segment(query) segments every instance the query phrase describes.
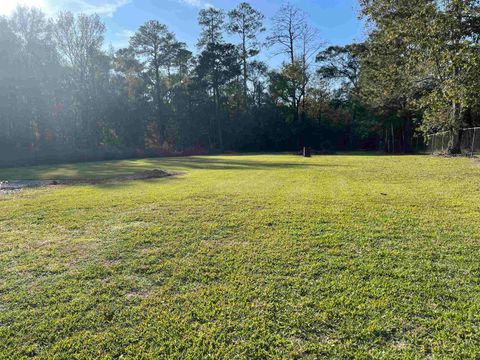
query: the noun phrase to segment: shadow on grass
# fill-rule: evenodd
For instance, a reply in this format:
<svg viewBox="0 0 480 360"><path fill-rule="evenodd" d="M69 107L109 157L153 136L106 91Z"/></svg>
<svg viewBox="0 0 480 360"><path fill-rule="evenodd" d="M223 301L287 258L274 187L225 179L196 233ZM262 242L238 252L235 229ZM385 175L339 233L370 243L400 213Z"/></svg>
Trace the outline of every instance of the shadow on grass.
<svg viewBox="0 0 480 360"><path fill-rule="evenodd" d="M315 163L307 161L301 162L294 162L278 161L274 159L264 160L257 159L253 156L221 157L204 157L153 158L135 160L126 160L69 164L54 166L41 166L7 169L0 169L0 180L6 179L11 180L32 180L43 179L47 180L90 179L103 179L132 174L139 172L157 169L168 171L179 172L191 170L271 170L321 168L332 167L345 167L345 165Z"/></svg>
<svg viewBox="0 0 480 360"><path fill-rule="evenodd" d="M114 190L129 187L135 186L139 184L157 184L161 183L165 184L170 183L174 181L183 181L184 179L181 174L176 174L171 176L167 177L152 179L141 179L122 181L117 181L113 180L111 181L94 184L80 184L78 185L91 186L97 188ZM69 184L64 186L70 186Z"/></svg>
<svg viewBox="0 0 480 360"><path fill-rule="evenodd" d="M175 158L155 159L159 164L163 164L173 168L197 169L214 170L258 170L281 169L307 168L328 167L334 167L345 166L343 165L327 164L307 163L309 162L302 163L271 161L258 161L253 158L244 160L229 158L223 158L197 157L195 158Z"/></svg>

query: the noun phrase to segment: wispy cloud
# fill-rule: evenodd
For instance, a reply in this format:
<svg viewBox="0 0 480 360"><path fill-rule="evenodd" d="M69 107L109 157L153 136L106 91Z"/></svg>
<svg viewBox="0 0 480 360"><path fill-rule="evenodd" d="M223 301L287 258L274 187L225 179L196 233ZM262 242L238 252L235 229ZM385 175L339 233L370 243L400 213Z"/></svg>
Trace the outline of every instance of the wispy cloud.
<svg viewBox="0 0 480 360"><path fill-rule="evenodd" d="M78 13L92 14L96 13L103 16L112 17L117 10L123 6L131 2L131 0L0 0L0 15L9 15L18 5L39 8L50 14L66 10Z"/></svg>
<svg viewBox="0 0 480 360"><path fill-rule="evenodd" d="M121 48L128 47L130 38L135 34L135 32L131 30L127 29L122 30L115 33L115 40L110 44L115 47L114 48L118 49Z"/></svg>
<svg viewBox="0 0 480 360"><path fill-rule="evenodd" d="M54 1L50 0L56 9L57 10L69 10L73 12L91 14L96 13L105 16L110 17L120 8L131 2L131 0L106 0L102 1L82 0L66 0Z"/></svg>
<svg viewBox="0 0 480 360"><path fill-rule="evenodd" d="M177 0L181 3L189 5L195 7L199 8L203 8L214 7L211 3L206 2L202 0Z"/></svg>
<svg viewBox="0 0 480 360"><path fill-rule="evenodd" d="M180 0L181 4L182 3L196 7L202 7L202 4L200 0Z"/></svg>

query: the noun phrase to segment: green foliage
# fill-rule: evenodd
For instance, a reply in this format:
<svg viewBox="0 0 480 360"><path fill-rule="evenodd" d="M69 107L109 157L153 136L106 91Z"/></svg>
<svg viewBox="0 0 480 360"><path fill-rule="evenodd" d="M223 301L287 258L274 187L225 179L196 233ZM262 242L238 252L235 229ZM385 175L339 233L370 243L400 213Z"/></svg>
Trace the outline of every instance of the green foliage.
<svg viewBox="0 0 480 360"><path fill-rule="evenodd" d="M259 34L266 30L263 25L264 15L257 11L249 3L242 2L233 10L228 13L229 18L229 22L227 25L227 29L229 33L238 35L240 39L239 49L242 62L243 78L243 87L244 105L246 106L248 102L249 58L253 57L259 54L260 50L260 45L258 39Z"/></svg>
<svg viewBox="0 0 480 360"><path fill-rule="evenodd" d="M210 44L223 43L223 34L225 18L225 15L223 11L219 9L212 7L208 7L210 8L200 10L199 15L198 21L200 26L202 27L202 31L197 46L200 48L206 47Z"/></svg>
<svg viewBox="0 0 480 360"><path fill-rule="evenodd" d="M369 33L364 43L328 47L320 51L322 42L316 29L311 25L307 14L292 4L283 4L272 19L266 40L270 56L282 56L283 63L274 70L254 58L264 49L260 46L264 15L244 1L228 12L211 7L202 9L199 14L200 33L198 54L194 55L165 25L156 20L146 21L131 38L128 48L104 50L105 26L97 15L62 13L50 18L38 10L19 7L10 18L0 18L0 129L0 163L36 162L103 157L110 153L128 156L143 154L199 153L224 151L297 150L306 145L322 150L326 146L340 150L365 148L379 150L410 152L415 131L430 132L445 129L457 133L451 146L452 153L461 141L460 127L480 125L478 31L480 27L478 0L413 1L361 0L362 12L369 22ZM226 43L226 31L237 38L236 44Z"/></svg>
<svg viewBox="0 0 480 360"><path fill-rule="evenodd" d="M362 44L351 44L344 46L331 46L317 54L316 60L319 65L318 73L323 78L330 80L340 80L347 88L357 88L359 84L360 68L360 58L365 51L365 46Z"/></svg>
<svg viewBox="0 0 480 360"><path fill-rule="evenodd" d="M480 3L476 0L414 1L366 0L361 2L364 15L372 22L373 30L367 42L370 50L366 58L366 75L364 82L370 90L367 96L377 93L374 102L386 105L392 104L402 111L409 110L421 111L423 115L422 130L426 132L441 130L449 130L458 135L461 127L469 126L465 115L478 106L480 54L478 31ZM450 153L459 151L460 137L456 135L454 142L450 144ZM379 80L378 84L372 80Z"/></svg>

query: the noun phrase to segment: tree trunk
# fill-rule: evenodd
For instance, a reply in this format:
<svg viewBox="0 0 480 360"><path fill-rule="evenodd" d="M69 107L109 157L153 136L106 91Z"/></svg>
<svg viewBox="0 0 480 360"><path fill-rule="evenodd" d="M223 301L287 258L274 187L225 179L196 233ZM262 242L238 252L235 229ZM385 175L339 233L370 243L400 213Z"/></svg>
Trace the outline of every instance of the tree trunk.
<svg viewBox="0 0 480 360"><path fill-rule="evenodd" d="M392 146L392 153L395 153L395 139L394 132L393 123L391 123L391 130Z"/></svg>
<svg viewBox="0 0 480 360"><path fill-rule="evenodd" d="M294 80L292 86L293 87L292 94L291 93L292 101L292 106L294 110L294 123L298 125L299 116L298 111L299 113L299 108L296 95L297 95L296 88L296 83ZM289 26L289 49L291 65L293 67L295 64L295 55L294 34L292 28L292 23L290 23Z"/></svg>
<svg viewBox="0 0 480 360"><path fill-rule="evenodd" d="M412 136L413 138L412 130L413 126L412 122L412 118L410 114L406 117L406 121L404 129L404 152L407 153L411 153L413 149L412 144Z"/></svg>
<svg viewBox="0 0 480 360"><path fill-rule="evenodd" d="M352 106L352 117L351 122L349 128L349 145L350 149L353 149L354 147L354 137L355 129L357 114L357 106L355 102L354 102Z"/></svg>
<svg viewBox="0 0 480 360"><path fill-rule="evenodd" d="M243 41L242 46L243 46L242 50L243 50L242 56L243 66L243 83L244 107L247 108L248 102L248 96L247 79L248 77L247 60L246 38L245 31L243 31Z"/></svg>
<svg viewBox="0 0 480 360"><path fill-rule="evenodd" d="M219 149L222 153L224 149L223 142L223 131L221 121L219 114L219 92L218 85L215 84L214 89L214 108L215 106L214 113L217 129L218 143Z"/></svg>
<svg viewBox="0 0 480 360"><path fill-rule="evenodd" d="M461 115L461 107L458 103L454 102L452 109L452 116L453 118L451 130L451 138L449 142L448 149L448 153L453 155L457 154L461 154L461 143L462 135L461 124L462 120Z"/></svg>
<svg viewBox="0 0 480 360"><path fill-rule="evenodd" d="M451 137L448 149L448 153L452 155L461 154L461 146L462 136L463 134L461 129L459 128L455 128L451 130Z"/></svg>
<svg viewBox="0 0 480 360"><path fill-rule="evenodd" d="M156 58L156 55L154 59L155 69L155 90L157 117L158 117L157 121L160 139L162 142L164 139L165 125L162 119L161 93L160 84L160 73L157 56Z"/></svg>

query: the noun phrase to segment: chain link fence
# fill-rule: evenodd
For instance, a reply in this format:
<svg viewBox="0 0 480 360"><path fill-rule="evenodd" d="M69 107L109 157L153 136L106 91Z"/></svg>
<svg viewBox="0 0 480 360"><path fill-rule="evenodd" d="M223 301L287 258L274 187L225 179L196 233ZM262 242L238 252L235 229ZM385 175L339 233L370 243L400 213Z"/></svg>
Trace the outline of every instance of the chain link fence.
<svg viewBox="0 0 480 360"><path fill-rule="evenodd" d="M428 153L435 154L440 154L447 153L448 149L450 145L453 141L453 135L450 131L446 131L428 135L425 138L426 148ZM480 127L473 128L467 128L461 130L461 145L460 147L463 154L472 156L476 154L480 154Z"/></svg>

